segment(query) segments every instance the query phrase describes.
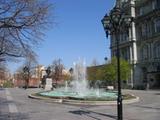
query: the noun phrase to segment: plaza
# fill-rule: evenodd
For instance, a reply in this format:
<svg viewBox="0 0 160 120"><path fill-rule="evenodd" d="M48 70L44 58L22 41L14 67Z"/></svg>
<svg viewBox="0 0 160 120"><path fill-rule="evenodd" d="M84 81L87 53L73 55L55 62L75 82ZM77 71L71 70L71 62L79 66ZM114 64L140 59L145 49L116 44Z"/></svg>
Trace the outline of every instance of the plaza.
<svg viewBox="0 0 160 120"><path fill-rule="evenodd" d="M12 88L8 89L0 89L0 95L1 93L0 102L0 120L78 120L76 119L83 120L116 120L117 115L116 112L117 106L115 105L92 106L80 105L71 105L63 104L48 102L41 100L32 99L28 98L28 94L41 91L41 89L28 89L26 90L18 88ZM139 102L134 103L130 104L123 104L124 112L124 120L159 120L160 116L160 93L157 89L157 91L129 90L122 90L122 93L131 93L135 95L140 97L140 98Z"/></svg>
<svg viewBox="0 0 160 120"><path fill-rule="evenodd" d="M101 18L94 19L90 19L89 16L97 8L99 1L93 2L93 6L89 7L90 3L82 2L79 7L82 8L86 5L84 12L78 9L77 1L75 2L71 11L76 12L69 15L70 12L62 8L62 10L69 19L63 18L68 27L63 26L62 30L56 39L48 33L48 42L46 46L48 50L43 50L39 53L45 61L42 66L39 59L31 46L38 45L40 37L41 30L36 28L42 28L43 33L43 27L47 26L48 15L50 3L45 4L37 0L31 2L15 0L17 2L4 2L0 8L3 8L1 15L2 19L0 28L2 32L0 42L0 76L0 120L159 120L160 118L160 32L160 4L159 0L114 0L115 3L113 8L106 7L107 11L102 19L102 16L97 12L96 16L101 16ZM91 60L93 56L102 60L99 55L104 49L99 52L96 48L102 48L97 46L100 41L93 42L93 38L99 40L106 41L110 46L111 53L109 59L107 58L109 55L103 55L104 61L97 65L94 59L91 67L83 58L73 62L73 58L78 55L87 57ZM6 63L11 60L16 61L14 58L25 58L23 65L18 68L12 76L6 67ZM94 20L99 23L102 22L101 26L101 30L92 31L96 24L89 25L90 20ZM66 68L62 62L61 58L68 62ZM67 9L70 4L63 2L58 3L63 4ZM22 9L17 6L13 8L13 4L25 6ZM80 14L83 15L88 11L92 12L78 18ZM31 19L24 20L27 18L34 18L33 22L28 23ZM95 48L89 51L93 43L95 44ZM51 63L45 60L55 59ZM100 31L104 28L103 34L99 34ZM13 18L9 19L11 14L13 11ZM75 15L72 19L75 21L70 21L73 14ZM37 18L35 19L35 13L37 13ZM19 12L14 13L14 9ZM8 10L5 9L9 4ZM72 60L73 65L69 64ZM98 38L99 35L104 37ZM92 40L89 44L87 41ZM36 5L38 9L34 9ZM80 26L76 26L78 22ZM23 33L27 29L28 32ZM37 36L37 40L33 38ZM92 10L87 9L92 7ZM107 49L103 42L106 51ZM23 23L22 26L18 24ZM6 29L11 31L6 31Z"/></svg>

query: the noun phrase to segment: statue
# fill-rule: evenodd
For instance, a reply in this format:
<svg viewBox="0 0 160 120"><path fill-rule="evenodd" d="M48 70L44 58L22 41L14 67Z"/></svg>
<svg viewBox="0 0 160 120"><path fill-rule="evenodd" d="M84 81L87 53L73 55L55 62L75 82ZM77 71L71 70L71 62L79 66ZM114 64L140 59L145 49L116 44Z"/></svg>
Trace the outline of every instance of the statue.
<svg viewBox="0 0 160 120"><path fill-rule="evenodd" d="M50 75L51 73L51 67L48 67L46 70L45 84L45 90L51 90L52 88L52 80Z"/></svg>
<svg viewBox="0 0 160 120"><path fill-rule="evenodd" d="M51 77L50 76L51 71L51 67L48 67L46 70L47 78Z"/></svg>

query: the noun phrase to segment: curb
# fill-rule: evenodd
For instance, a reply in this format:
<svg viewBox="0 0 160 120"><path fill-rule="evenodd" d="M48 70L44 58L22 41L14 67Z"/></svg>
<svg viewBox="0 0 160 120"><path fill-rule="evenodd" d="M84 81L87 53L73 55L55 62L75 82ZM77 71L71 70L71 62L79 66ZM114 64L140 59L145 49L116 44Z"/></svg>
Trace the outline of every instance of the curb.
<svg viewBox="0 0 160 120"><path fill-rule="evenodd" d="M61 99L47 98L42 96L38 96L31 94L27 96L32 99L42 100L47 102L56 103L66 104L75 105L117 105L117 101L91 101L77 100L62 99L60 98ZM136 96L136 98L128 100L123 100L124 105L125 104L129 104L134 103L139 101L139 97Z"/></svg>

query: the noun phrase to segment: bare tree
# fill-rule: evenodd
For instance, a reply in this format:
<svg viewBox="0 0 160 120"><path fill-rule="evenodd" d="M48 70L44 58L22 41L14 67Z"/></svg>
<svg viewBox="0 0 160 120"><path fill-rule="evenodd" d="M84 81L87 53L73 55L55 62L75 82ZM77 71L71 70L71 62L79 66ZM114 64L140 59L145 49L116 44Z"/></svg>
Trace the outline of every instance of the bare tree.
<svg viewBox="0 0 160 120"><path fill-rule="evenodd" d="M17 68L14 74L14 78L17 80L23 80L23 72L24 74L23 70L23 66L21 66Z"/></svg>
<svg viewBox="0 0 160 120"><path fill-rule="evenodd" d="M0 62L0 84L4 81L6 80L6 72L7 68L6 70L6 64L4 62Z"/></svg>
<svg viewBox="0 0 160 120"><path fill-rule="evenodd" d="M61 61L61 59L56 59L58 60L54 60L51 66L52 72L52 78L56 83L57 86L57 81L61 80L62 78L62 71L64 67L64 66Z"/></svg>
<svg viewBox="0 0 160 120"><path fill-rule="evenodd" d="M36 55L32 53L29 54L27 54L25 64L24 62L24 67L23 68L24 74L25 86L27 89L29 85L29 81L32 75L36 73L34 73L35 71L34 72L36 65L37 67L38 61L37 63Z"/></svg>
<svg viewBox="0 0 160 120"><path fill-rule="evenodd" d="M0 0L0 61L3 61L11 57L24 57L28 54L33 53L33 48L41 42L43 34L43 30L49 25L50 21L49 19L51 15L52 14L49 14L51 6L47 0Z"/></svg>

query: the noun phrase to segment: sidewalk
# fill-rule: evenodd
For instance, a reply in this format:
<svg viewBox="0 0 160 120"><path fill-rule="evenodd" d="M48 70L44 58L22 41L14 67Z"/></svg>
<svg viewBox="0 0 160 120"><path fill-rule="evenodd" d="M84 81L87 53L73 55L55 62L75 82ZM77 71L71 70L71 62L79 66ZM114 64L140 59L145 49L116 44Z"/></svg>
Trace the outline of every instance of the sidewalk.
<svg viewBox="0 0 160 120"><path fill-rule="evenodd" d="M9 90L8 90L5 88L0 88L0 120L21 120L25 117L19 113L16 106L15 106L13 98L12 98L10 93Z"/></svg>

